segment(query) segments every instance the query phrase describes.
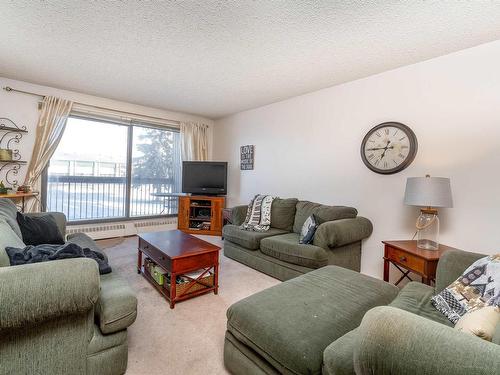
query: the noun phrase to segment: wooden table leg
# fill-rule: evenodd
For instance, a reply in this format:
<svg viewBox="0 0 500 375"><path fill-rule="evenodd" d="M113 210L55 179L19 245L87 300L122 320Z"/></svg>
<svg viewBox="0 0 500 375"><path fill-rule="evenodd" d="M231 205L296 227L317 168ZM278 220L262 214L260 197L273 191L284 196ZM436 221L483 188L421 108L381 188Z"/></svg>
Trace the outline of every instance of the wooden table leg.
<svg viewBox="0 0 500 375"><path fill-rule="evenodd" d="M384 260L384 271L383 280L387 282L389 282L389 268L390 264L389 260L385 259Z"/></svg>
<svg viewBox="0 0 500 375"><path fill-rule="evenodd" d="M170 281L171 288L170 286L170 308L173 309L174 309L175 305L176 291L176 274L172 273L170 275L171 278Z"/></svg>
<svg viewBox="0 0 500 375"><path fill-rule="evenodd" d="M141 273L142 263L142 252L139 248L138 251L138 258L137 269L137 273L139 274Z"/></svg>
<svg viewBox="0 0 500 375"><path fill-rule="evenodd" d="M217 295L218 293L218 264L215 264L214 267L214 287L215 285L214 294Z"/></svg>

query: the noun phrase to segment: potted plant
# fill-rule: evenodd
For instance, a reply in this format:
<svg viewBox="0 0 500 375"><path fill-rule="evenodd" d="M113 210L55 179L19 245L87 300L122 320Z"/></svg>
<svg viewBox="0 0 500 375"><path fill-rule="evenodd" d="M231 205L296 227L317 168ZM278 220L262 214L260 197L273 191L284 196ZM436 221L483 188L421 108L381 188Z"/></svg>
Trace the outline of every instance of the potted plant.
<svg viewBox="0 0 500 375"><path fill-rule="evenodd" d="M7 194L9 190L9 188L5 187L5 186L3 182L4 181L0 181L0 194Z"/></svg>

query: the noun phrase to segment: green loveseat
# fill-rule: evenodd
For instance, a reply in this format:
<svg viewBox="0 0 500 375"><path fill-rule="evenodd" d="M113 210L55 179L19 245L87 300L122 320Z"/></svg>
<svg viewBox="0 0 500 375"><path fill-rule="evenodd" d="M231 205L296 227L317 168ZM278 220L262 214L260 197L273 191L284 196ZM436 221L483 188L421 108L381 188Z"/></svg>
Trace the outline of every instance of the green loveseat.
<svg viewBox="0 0 500 375"><path fill-rule="evenodd" d="M224 350L225 367L233 374L321 374L330 375L365 374L401 375L416 374L423 375L500 374L500 325L498 325L492 343L453 329L451 323L431 305L430 298L460 276L469 265L484 255L450 250L443 255L438 265L436 288L412 281L400 290L391 284L345 269L333 266L327 266L263 291L233 304L227 311L228 320Z"/></svg>
<svg viewBox="0 0 500 375"><path fill-rule="evenodd" d="M272 202L271 215L271 228L265 232L255 232L243 230L238 227L245 221L247 206L237 206L231 209L231 224L225 225L223 229L224 245L224 255L276 278L283 281L290 279L327 265L335 265L359 271L361 259L361 241L372 233L372 224L368 219L358 216L355 208L340 206L328 206L306 201L300 201L294 198L284 199L277 198ZM315 214L322 221L315 234L313 244L299 244L299 233L305 221L311 214Z"/></svg>
<svg viewBox="0 0 500 375"><path fill-rule="evenodd" d="M122 374L126 371L128 350L127 345L127 328L135 321L137 310L137 301L133 292L124 280L115 272L99 276L97 264L94 260L82 258L62 260L17 266L10 266L4 248L0 248L0 374L92 374L107 375ZM0 220L9 223L14 232L20 234L15 219L16 207L9 201L0 198ZM83 233L69 235L66 240L100 252L95 242ZM66 217L60 213L49 213L55 218L61 233L65 233ZM0 236L8 234L0 232ZM15 234L9 230L9 235Z"/></svg>

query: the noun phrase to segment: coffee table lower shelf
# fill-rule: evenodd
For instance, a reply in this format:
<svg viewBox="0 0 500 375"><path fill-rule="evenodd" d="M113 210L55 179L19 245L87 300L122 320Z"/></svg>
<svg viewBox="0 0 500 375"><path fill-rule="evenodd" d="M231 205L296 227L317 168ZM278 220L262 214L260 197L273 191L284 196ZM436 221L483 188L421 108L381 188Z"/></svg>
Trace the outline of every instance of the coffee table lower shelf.
<svg viewBox="0 0 500 375"><path fill-rule="evenodd" d="M172 296L172 292L170 287L166 289L163 285L159 285L148 272L144 270L144 266L142 266L140 272L145 279L169 302L170 308L174 308L176 302L185 300L204 294L212 292L212 291L217 295L217 290L216 286L206 286L202 289L197 290L190 292L184 293L179 296L176 295ZM177 276L182 276L181 274Z"/></svg>

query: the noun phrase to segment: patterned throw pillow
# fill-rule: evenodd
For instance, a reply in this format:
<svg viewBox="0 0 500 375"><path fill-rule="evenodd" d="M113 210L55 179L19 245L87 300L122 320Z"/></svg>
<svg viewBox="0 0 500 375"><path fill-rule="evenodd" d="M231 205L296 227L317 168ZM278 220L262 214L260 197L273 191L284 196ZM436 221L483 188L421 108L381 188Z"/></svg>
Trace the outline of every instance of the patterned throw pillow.
<svg viewBox="0 0 500 375"><path fill-rule="evenodd" d="M500 306L500 254L497 254L479 259L466 269L464 273L457 280L431 299L433 305L451 321L455 324L461 317L467 313L481 308L487 306Z"/></svg>
<svg viewBox="0 0 500 375"><path fill-rule="evenodd" d="M312 215L311 215L307 218L302 227L299 239L299 243L302 244L311 244L313 241L314 236L315 232L319 225L319 222L317 218L313 213Z"/></svg>

